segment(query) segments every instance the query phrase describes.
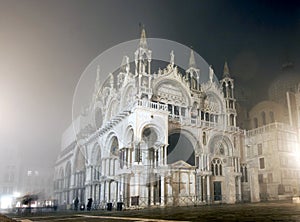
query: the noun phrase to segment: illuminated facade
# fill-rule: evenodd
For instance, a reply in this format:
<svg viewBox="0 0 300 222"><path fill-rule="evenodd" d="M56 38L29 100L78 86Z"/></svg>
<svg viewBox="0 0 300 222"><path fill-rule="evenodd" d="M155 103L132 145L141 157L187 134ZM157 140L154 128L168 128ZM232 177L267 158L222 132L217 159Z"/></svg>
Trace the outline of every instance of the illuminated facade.
<svg viewBox="0 0 300 222"><path fill-rule="evenodd" d="M166 68L155 73L151 72L152 51L148 48L144 29L136 53L134 64L130 64L126 55L118 72L111 74L101 86L98 77L95 83L95 91L90 107L82 113L64 133L62 141L62 149L56 163L54 193L60 204L70 205L77 196L81 202L86 203L88 198L92 198L100 207L105 208L108 202L116 206L117 202L122 202L127 207L145 207L153 205L166 206L191 205L217 203L235 203L241 201L259 201L262 197L260 190L262 186L258 181L262 178L275 185L266 187L268 193L288 184L287 180L279 180L280 175L274 173L270 176L269 160L265 161L263 170L257 168L263 165L260 155L252 154L249 147L266 146L265 137L259 139L255 131L243 131L238 128L236 122L237 114L234 93L234 82L229 73L227 63L225 63L223 76L219 83L212 78L213 71L210 67L206 74L201 69L201 75L208 75L207 82L199 84L200 69L196 65L193 51L191 51L188 70L181 71L174 65L174 53L170 54L171 59ZM263 149L262 153L267 160L270 150ZM292 136L291 147L298 140ZM73 127L77 129L79 133L75 135ZM293 194L298 192L298 187L295 193L292 186ZM274 113L274 119L278 113Z"/></svg>

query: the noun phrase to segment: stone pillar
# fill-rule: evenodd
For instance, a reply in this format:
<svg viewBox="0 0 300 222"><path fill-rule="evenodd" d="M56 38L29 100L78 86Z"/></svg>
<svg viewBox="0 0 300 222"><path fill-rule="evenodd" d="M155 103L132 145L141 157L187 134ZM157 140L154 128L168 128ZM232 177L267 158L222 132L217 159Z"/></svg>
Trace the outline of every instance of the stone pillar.
<svg viewBox="0 0 300 222"><path fill-rule="evenodd" d="M167 145L164 145L164 165L167 165Z"/></svg>
<svg viewBox="0 0 300 222"><path fill-rule="evenodd" d="M241 201L241 177L238 177L238 201Z"/></svg>
<svg viewBox="0 0 300 222"><path fill-rule="evenodd" d="M211 201L210 186L210 176L207 176L207 202L210 203Z"/></svg>
<svg viewBox="0 0 300 222"><path fill-rule="evenodd" d="M200 192L198 194L200 202L202 202L202 176L199 177L198 175L199 184L199 188L198 192Z"/></svg>
<svg viewBox="0 0 300 222"><path fill-rule="evenodd" d="M150 197L147 198L150 198L150 205L154 205L154 200L155 202L154 197L154 188L153 181L150 182L150 188L149 186L150 192ZM153 178L150 179L153 180Z"/></svg>
<svg viewBox="0 0 300 222"><path fill-rule="evenodd" d="M105 200L105 182L101 182L100 189L100 200L103 201Z"/></svg>
<svg viewBox="0 0 300 222"><path fill-rule="evenodd" d="M165 178L163 174L161 177L161 187L160 185L161 189L161 198L160 205L163 206L165 205Z"/></svg>

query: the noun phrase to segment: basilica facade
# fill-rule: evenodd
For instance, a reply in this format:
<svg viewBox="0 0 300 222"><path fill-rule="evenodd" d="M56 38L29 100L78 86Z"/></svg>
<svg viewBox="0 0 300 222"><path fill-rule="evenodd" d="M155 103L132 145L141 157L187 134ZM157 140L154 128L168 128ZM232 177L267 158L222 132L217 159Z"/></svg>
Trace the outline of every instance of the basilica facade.
<svg viewBox="0 0 300 222"><path fill-rule="evenodd" d="M144 28L141 34L140 41L136 51L134 64L130 64L126 55L119 70L109 76L103 84L99 84L99 77L95 81L95 90L90 107L76 119L63 135L62 149L55 166L55 198L62 204L69 206L76 197L83 203L87 203L87 198L93 198L94 202L104 209L110 202L114 207L119 202L123 203L124 207L173 206L219 203L234 203L242 201L259 201L256 190L258 186L256 167L251 165L248 170L249 159L245 150L246 131L240 129L236 124L236 102L234 92L234 82L230 75L226 62L223 75L220 81L214 80L212 67L206 74L201 70L201 75L208 75L207 81L199 84L200 70L196 64L193 50L187 59L188 69L182 71L174 63L174 53L170 53L170 61L163 70L151 73L151 51L148 47ZM73 129L74 125L80 129L75 136Z"/></svg>

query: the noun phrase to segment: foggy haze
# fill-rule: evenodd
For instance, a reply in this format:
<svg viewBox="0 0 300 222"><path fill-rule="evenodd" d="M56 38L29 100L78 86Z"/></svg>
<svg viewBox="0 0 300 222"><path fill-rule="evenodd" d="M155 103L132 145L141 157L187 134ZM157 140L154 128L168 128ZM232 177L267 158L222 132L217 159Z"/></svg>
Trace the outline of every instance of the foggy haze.
<svg viewBox="0 0 300 222"><path fill-rule="evenodd" d="M0 0L0 143L1 159L8 161L5 152L16 149L17 157L25 167L53 167L61 146L61 135L72 122L72 100L76 85L83 71L93 59L107 49L119 43L139 38L139 23L144 23L148 37L165 38L190 46L214 67L216 75L220 78L225 58L228 62L231 74L237 87L242 87L252 101L258 101L267 97L268 84L280 74L281 65L289 60L294 62L296 72L300 64L300 4L293 1L136 1L38 1L28 0L22 1Z"/></svg>

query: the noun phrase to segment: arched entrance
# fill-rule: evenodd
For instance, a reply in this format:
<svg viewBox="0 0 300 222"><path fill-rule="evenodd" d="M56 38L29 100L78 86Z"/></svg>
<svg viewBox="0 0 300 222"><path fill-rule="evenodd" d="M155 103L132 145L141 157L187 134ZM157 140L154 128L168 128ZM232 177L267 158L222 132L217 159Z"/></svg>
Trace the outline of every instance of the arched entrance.
<svg viewBox="0 0 300 222"><path fill-rule="evenodd" d="M86 171L86 167L85 162L86 160L83 147L78 147L77 152L75 157L74 170L74 190L73 197L76 198L76 197L79 198L80 203L85 201L85 187Z"/></svg>
<svg viewBox="0 0 300 222"><path fill-rule="evenodd" d="M148 205L155 205L160 204L161 198L161 176L154 170L158 167L159 161L159 149L157 146L158 139L158 135L157 130L152 127L148 127L143 130L142 134L142 138L144 149L146 149L146 157L145 155L146 163L147 167L146 168L147 171L146 184L148 196Z"/></svg>
<svg viewBox="0 0 300 222"><path fill-rule="evenodd" d="M167 164L171 164L181 160L191 165L191 166L195 166L195 151L194 147L192 143L184 134L176 132L177 133L170 134L168 138L168 143L169 145L167 151Z"/></svg>

